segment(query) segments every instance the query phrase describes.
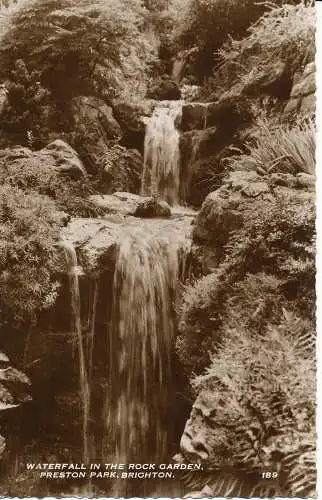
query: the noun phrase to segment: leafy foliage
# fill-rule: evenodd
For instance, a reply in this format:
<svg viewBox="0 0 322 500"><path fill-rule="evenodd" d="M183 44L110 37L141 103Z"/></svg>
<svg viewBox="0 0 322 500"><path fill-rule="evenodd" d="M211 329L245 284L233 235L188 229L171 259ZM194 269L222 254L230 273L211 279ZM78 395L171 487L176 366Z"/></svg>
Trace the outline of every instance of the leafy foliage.
<svg viewBox="0 0 322 500"><path fill-rule="evenodd" d="M41 161L35 156L20 158L14 158L14 151L13 154L4 155L0 157L0 182L20 189L27 193L38 193L50 198L55 201L55 209L64 211L73 216L82 216L86 217L97 216L101 213L90 201L88 198L94 191L90 181L86 178L79 180L73 180L66 176L61 176L42 159Z"/></svg>
<svg viewBox="0 0 322 500"><path fill-rule="evenodd" d="M32 320L39 310L52 305L56 297L57 287L54 277L56 266L56 255L55 244L58 240L60 216L57 212L53 203L49 198L35 194L26 194L18 188L3 184L0 189L0 313L2 325L12 321L18 323Z"/></svg>
<svg viewBox="0 0 322 500"><path fill-rule="evenodd" d="M227 496L227 489L234 487L230 494L234 496L236 489L241 488L244 493L239 496L265 496L265 483L262 479L262 470L278 471L278 479L270 483L271 495L303 497L313 495L315 487L315 364L314 360L315 344L314 333L298 318L284 310L284 317L279 326L269 324L262 334L253 335L242 329L232 329L223 342L217 355L213 357L212 362L205 374L194 379L194 387L211 411L210 416L205 422L207 443L212 452L209 462L210 485L214 496ZM231 472L232 477L226 485L226 491L222 491L222 479L227 475L227 471ZM248 475L252 491L246 492L243 482ZM188 428L194 438L192 422ZM242 478L239 471L243 471Z"/></svg>
<svg viewBox="0 0 322 500"><path fill-rule="evenodd" d="M242 83L251 80L254 73L273 65L278 61L285 62L287 74L292 75L307 63L314 60L315 54L315 7L312 2L302 2L293 4L289 3L278 6L267 5L268 11L264 13L260 19L249 28L249 35L240 40L234 40L232 35L218 51L219 65L215 68L216 78L220 80L224 75L229 79L230 85L238 82Z"/></svg>
<svg viewBox="0 0 322 500"><path fill-rule="evenodd" d="M0 54L2 65L2 76L6 77L15 59L23 58L30 69L42 68L41 83L50 90L57 102L65 102L74 95L99 94L112 98L115 92L119 92L126 79L142 79L145 65L152 51L141 33L145 11L142 7L140 0L114 0L107 3L103 0L92 1L88 0L75 1L71 0L35 0L18 12L11 27L3 38Z"/></svg>
<svg viewBox="0 0 322 500"><path fill-rule="evenodd" d="M40 72L35 70L29 73L23 60L17 60L9 82L7 88L7 98L0 116L0 126L9 140L15 144L29 144L34 147L38 147L44 144L48 138L48 129L50 109L49 105L50 99L49 92L40 85Z"/></svg>
<svg viewBox="0 0 322 500"><path fill-rule="evenodd" d="M225 43L232 38L239 40L247 35L247 31L250 26L257 21L262 14L268 9L268 4L264 2L255 2L251 0L245 0L241 2L236 0L191 0L187 2L179 2L174 1L172 9L176 14L176 21L173 35L179 45L183 48L188 48L197 47L198 57L196 61L196 70L202 76L207 75L211 75L214 64L217 58L216 53L222 46ZM273 4L280 4L281 0L275 0ZM288 3L298 3L297 0Z"/></svg>
<svg viewBox="0 0 322 500"><path fill-rule="evenodd" d="M286 124L272 126L271 121L265 120L258 123L257 139L255 143L246 147L246 153L236 156L229 160L229 164L233 168L255 169L259 167L265 172L288 172L294 174L301 172L315 174L315 165L316 133L314 120L310 119L305 121L300 121L294 126Z"/></svg>
<svg viewBox="0 0 322 500"><path fill-rule="evenodd" d="M177 351L188 373L200 373L209 363L209 353L215 352L230 327L243 326L245 330L260 333L269 320L279 324L282 306L291 311L295 311L310 322L314 322L315 306L314 284L315 280L315 249L314 245L315 223L315 212L311 197L294 197L290 199L276 199L274 204L255 206L248 217L248 224L232 235L226 247L224 260L213 273L201 278L195 283L187 287L183 296L180 311L179 335L177 339ZM303 202L306 207L303 211Z"/></svg>

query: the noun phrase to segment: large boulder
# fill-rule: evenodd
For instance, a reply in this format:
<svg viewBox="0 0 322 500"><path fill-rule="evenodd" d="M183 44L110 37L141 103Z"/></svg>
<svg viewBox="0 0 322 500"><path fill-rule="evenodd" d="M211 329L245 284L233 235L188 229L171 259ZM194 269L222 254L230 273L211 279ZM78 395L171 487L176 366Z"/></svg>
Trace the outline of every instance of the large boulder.
<svg viewBox="0 0 322 500"><path fill-rule="evenodd" d="M111 143L119 141L123 134L120 126L114 116L112 108L105 103L102 99L90 96L78 96L73 99L70 106L72 119L72 132L69 133L71 143L77 148L86 166L87 170L96 176L100 168L100 160Z"/></svg>
<svg viewBox="0 0 322 500"><path fill-rule="evenodd" d="M80 179L86 176L86 171L81 160L73 148L68 144L60 139L56 139L44 148L38 151L33 151L28 148L19 146L0 150L0 177L4 175L6 179L12 178L13 184L28 188L37 187L37 183L45 184L49 184L52 176L68 177L74 180Z"/></svg>
<svg viewBox="0 0 322 500"><path fill-rule="evenodd" d="M182 115L180 128L184 131L187 131L195 129L202 129L206 128L207 124L208 108L208 103L200 103L194 102L192 103L188 103L183 105L182 110Z"/></svg>
<svg viewBox="0 0 322 500"><path fill-rule="evenodd" d="M222 248L227 242L232 232L240 230L252 214L257 206L267 206L268 211L276 199L280 199L286 202L296 200L304 206L312 202L314 195L313 189L308 186L312 179L300 176L301 180L296 180L296 190L292 185L290 179L286 179L284 184L269 177L261 176L256 171L232 171L224 181L222 186L208 195L196 219L193 234L194 239L197 243L211 244L218 248Z"/></svg>
<svg viewBox="0 0 322 500"><path fill-rule="evenodd" d="M218 153L223 145L221 138L218 133L217 127L211 127L203 130L192 130L181 134L180 139L180 151L183 164L186 168L197 160L209 157L214 154Z"/></svg>
<svg viewBox="0 0 322 500"><path fill-rule="evenodd" d="M46 162L48 160L49 164L58 174L67 176L75 180L86 176L86 171L79 157L76 152L72 147L62 140L57 139L38 152L32 154L42 162Z"/></svg>
<svg viewBox="0 0 322 500"><path fill-rule="evenodd" d="M178 84L167 75L165 74L160 77L153 80L150 85L147 92L147 97L152 99L159 100L179 100L181 97L181 93Z"/></svg>
<svg viewBox="0 0 322 500"><path fill-rule="evenodd" d="M206 122L208 127L216 126L228 134L234 133L239 127L252 122L253 116L250 106L250 100L245 96L240 94L242 88L238 87L224 93L218 100L208 103L207 108Z"/></svg>
<svg viewBox="0 0 322 500"><path fill-rule="evenodd" d="M258 92L270 94L270 95L283 98L284 91L287 95L291 83L287 73L287 68L285 63L279 60L277 60L268 65L257 68L250 73L244 87L244 93L248 95L258 95Z"/></svg>
<svg viewBox="0 0 322 500"><path fill-rule="evenodd" d="M0 424L8 420L12 419L12 411L13 411L22 404L31 400L31 384L29 378L21 371L11 366L9 359L4 353L0 351ZM5 438L0 435L0 460L6 448Z"/></svg>
<svg viewBox="0 0 322 500"><path fill-rule="evenodd" d="M140 190L143 167L143 158L139 151L135 149L128 149L118 144L106 149L100 160L100 178L99 189L102 193L109 194L118 191L126 191L136 193Z"/></svg>
<svg viewBox="0 0 322 500"><path fill-rule="evenodd" d="M139 237L142 241L155 236L171 240L182 235L190 235L190 225L192 218L192 213L177 213L171 219L163 217L141 218L128 215L130 211L134 213L140 205L129 193L118 193L111 201L110 197L105 204L107 214L100 219L88 218L74 218L62 232L62 238L73 245L77 252L79 265L87 278L91 275L100 275L106 271L114 271L116 261L120 244L125 241L136 241ZM104 203L104 197L101 202Z"/></svg>
<svg viewBox="0 0 322 500"><path fill-rule="evenodd" d="M71 107L74 121L74 126L76 131L78 130L83 131L84 129L90 132L95 132L98 140L101 138L105 141L121 138L122 134L121 128L113 114L113 109L109 106L101 99L91 96L78 96L72 99Z"/></svg>
<svg viewBox="0 0 322 500"><path fill-rule="evenodd" d="M126 192L117 192L111 195L95 195L91 196L91 200L95 206L103 210L108 214L114 214L131 215L137 217L147 218L158 217L171 217L171 210L169 205L165 202L161 200L158 200L152 197L142 197L138 195Z"/></svg>
<svg viewBox="0 0 322 500"><path fill-rule="evenodd" d="M297 73L294 75L293 84L290 97L284 109L284 114L287 115L300 112L303 115L310 115L315 113L316 103L315 95L316 87L316 82L315 63L311 62L307 64L302 73Z"/></svg>
<svg viewBox="0 0 322 500"><path fill-rule="evenodd" d="M129 148L135 148L143 153L146 122L147 118L151 115L155 106L155 101L147 99L143 100L139 103L129 102L119 98L112 101L113 112L122 130L123 135L122 144Z"/></svg>

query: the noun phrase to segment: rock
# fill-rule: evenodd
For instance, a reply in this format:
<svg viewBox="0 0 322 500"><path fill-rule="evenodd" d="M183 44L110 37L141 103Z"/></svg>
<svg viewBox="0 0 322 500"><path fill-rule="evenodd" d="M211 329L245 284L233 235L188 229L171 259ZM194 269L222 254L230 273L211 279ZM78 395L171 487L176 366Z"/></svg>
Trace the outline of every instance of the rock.
<svg viewBox="0 0 322 500"><path fill-rule="evenodd" d="M161 100L179 100L181 97L181 93L178 84L167 75L164 75L160 77L153 80L150 85L147 92L147 97L152 99Z"/></svg>
<svg viewBox="0 0 322 500"><path fill-rule="evenodd" d="M116 191L139 192L140 190L143 167L143 159L141 154L135 149L128 149L117 144L105 150L107 151L102 155L100 162L101 179L100 186L100 191L105 194L110 194Z"/></svg>
<svg viewBox="0 0 322 500"><path fill-rule="evenodd" d="M303 72L303 77L305 77L311 74L316 72L316 68L315 61L311 61L313 62L308 63L305 68Z"/></svg>
<svg viewBox="0 0 322 500"><path fill-rule="evenodd" d="M302 73L299 72L294 75L290 98L284 109L284 115L299 112L304 116L314 114L316 107L316 100L315 96L316 86L315 65L314 61L307 64Z"/></svg>
<svg viewBox="0 0 322 500"><path fill-rule="evenodd" d="M291 174L287 173L272 173L270 177L273 183L273 184L277 185L284 186L291 188L296 188L297 186L297 180L295 176Z"/></svg>
<svg viewBox="0 0 322 500"><path fill-rule="evenodd" d="M91 96L78 96L73 99L71 103L71 110L73 121L73 131L69 134L71 143L76 147L85 163L87 171L96 176L100 171L100 160L110 146L110 142L114 143L122 138L122 131L120 126L114 117L112 108L106 104L104 100Z"/></svg>
<svg viewBox="0 0 322 500"><path fill-rule="evenodd" d="M223 186L209 194L203 204L197 217L193 232L194 241L215 242L218 247L222 247L227 241L231 232L240 228L244 221L247 220L247 212L252 209L252 205L255 201L260 203L264 202L271 201L273 197L267 184L255 171L236 171L230 173L228 177L224 180Z"/></svg>
<svg viewBox="0 0 322 500"><path fill-rule="evenodd" d="M315 189L315 185L316 181L315 176L308 173L307 173L302 172L297 174L296 178L298 186L302 188L311 188Z"/></svg>
<svg viewBox="0 0 322 500"><path fill-rule="evenodd" d="M189 206L200 207L205 198L209 192L220 187L226 172L226 167L224 162L220 161L220 155L214 155L216 156L211 156L195 161L188 165L188 168L182 172L181 188L182 192L182 197Z"/></svg>
<svg viewBox="0 0 322 500"><path fill-rule="evenodd" d="M1 363L0 374L0 416L3 421L12 419L12 415L11 411L32 399L30 395L31 389L31 384L29 378L22 372L11 366L9 359L4 353L0 351L0 359ZM0 459L6 448L5 438L0 435Z"/></svg>
<svg viewBox="0 0 322 500"><path fill-rule="evenodd" d="M59 139L57 139L38 152L34 152L33 156L40 161L43 162L47 159L52 162L52 168L56 170L61 175L66 175L72 179L76 180L86 176L86 171L79 157L73 148L65 142Z"/></svg>
<svg viewBox="0 0 322 500"><path fill-rule="evenodd" d="M191 164L198 160L203 159L218 153L223 145L220 136L219 136L217 127L213 127L203 130L194 130L182 133L180 137L180 151L182 162L184 169L189 169Z"/></svg>
<svg viewBox="0 0 322 500"><path fill-rule="evenodd" d="M302 98L300 107L300 111L305 115L308 114L315 113L316 109L316 99L315 94L311 94Z"/></svg>
<svg viewBox="0 0 322 500"><path fill-rule="evenodd" d="M1 173L8 178L12 178L13 183L24 188L34 188L37 182L49 187L52 176L55 172L58 176L67 177L77 180L86 176L86 171L80 159L74 149L69 145L60 139L56 139L44 148L38 151L33 151L28 148L18 146L13 148L7 148L0 151L0 155Z"/></svg>
<svg viewBox="0 0 322 500"><path fill-rule="evenodd" d="M292 113L297 111L300 104L298 100L296 99L291 98L287 104L284 109L284 113L287 114Z"/></svg>
<svg viewBox="0 0 322 500"><path fill-rule="evenodd" d="M183 131L187 131L195 129L204 129L207 124L208 104L204 103L189 103L183 105L182 110L181 127L180 127Z"/></svg>
<svg viewBox="0 0 322 500"><path fill-rule="evenodd" d="M299 83L298 83L292 88L291 97L294 98L302 97L316 92L316 82L315 73L310 73L306 75L303 72L303 77Z"/></svg>
<svg viewBox="0 0 322 500"><path fill-rule="evenodd" d="M195 241L211 242L215 240L223 245L228 239L229 233L241 225L243 220L239 205L239 197L229 196L228 192L221 188L207 195L207 197L197 217L193 232L193 237Z"/></svg>
<svg viewBox="0 0 322 500"><path fill-rule="evenodd" d="M225 93L217 102L210 102L207 107L207 127L216 126L222 130L227 134L232 134L241 126L252 122L252 114L249 101L247 98L240 94L241 89L239 88Z"/></svg>
<svg viewBox="0 0 322 500"><path fill-rule="evenodd" d="M117 196L113 195L114 200L111 206L111 214L100 219L88 218L74 218L62 232L62 239L72 243L76 249L80 266L87 276L100 274L105 271L113 272L120 243L126 240L141 238L146 239L157 235L163 238L173 238L190 233L190 223L192 219L192 214L178 214L170 219L164 218L142 218L130 216L125 211L135 211L139 204L135 196L128 193L118 193ZM123 212L119 213L119 207L123 206Z"/></svg>
<svg viewBox="0 0 322 500"><path fill-rule="evenodd" d="M312 203L312 188L314 188L314 176L302 173L296 176L296 188L300 184L310 189L295 189L293 175L291 180L279 174L278 180L282 179L289 182L293 187L277 184L272 190L265 178L254 172L236 171L229 174L221 187L207 196L196 219L193 231L193 238L196 243L213 244L216 256L227 242L231 233L240 229L249 219L253 214L256 208L269 211L274 201L279 198L286 204L303 204Z"/></svg>
<svg viewBox="0 0 322 500"><path fill-rule="evenodd" d="M76 130L87 129L93 131L97 134L97 139L101 138L105 141L108 141L112 139L120 139L122 136L121 128L117 121L113 115L113 109L109 106L101 99L91 96L78 96L72 99L71 108Z"/></svg>
<svg viewBox="0 0 322 500"><path fill-rule="evenodd" d="M155 102L150 100L146 100L140 104L141 105L128 102L125 102L119 99L115 99L117 100L112 101L113 113L121 127L123 131L129 132L128 131L140 133L144 133L145 129L145 123L146 117L151 115L155 106Z"/></svg>
<svg viewBox="0 0 322 500"><path fill-rule="evenodd" d="M94 205L110 214L113 213L124 215L131 215L137 217L171 217L171 210L169 205L165 202L161 200L157 200L152 197L142 197L135 194L124 192L117 192L111 195L94 195L90 197L90 199Z"/></svg>
<svg viewBox="0 0 322 500"><path fill-rule="evenodd" d="M247 184L241 191L243 194L251 198L253 198L257 197L261 194L267 193L271 191L270 190L266 182L262 181L257 181L259 182L255 182Z"/></svg>
<svg viewBox="0 0 322 500"><path fill-rule="evenodd" d="M171 217L171 209L170 205L166 202L162 200L158 200L152 197L142 201L138 206L134 213L134 216L139 217L145 218L158 217L164 217L166 218Z"/></svg>
<svg viewBox="0 0 322 500"><path fill-rule="evenodd" d="M129 148L135 148L143 153L146 122L147 118L151 116L155 105L155 101L146 99L139 104L131 102L125 102L119 99L115 99L112 103L113 113L121 127L123 136L122 144Z"/></svg>
<svg viewBox="0 0 322 500"><path fill-rule="evenodd" d="M229 176L225 179L225 183L235 191L238 190L242 190L248 186L252 183L256 183L260 178L255 171L249 171L240 170L234 171L229 173Z"/></svg>
<svg viewBox="0 0 322 500"><path fill-rule="evenodd" d="M279 60L261 69L256 68L250 74L247 82L244 87L244 92L248 95L259 95L260 93L267 92L273 95L277 92L278 93L283 89L280 89L282 82L284 87L284 83L286 71L286 64Z"/></svg>

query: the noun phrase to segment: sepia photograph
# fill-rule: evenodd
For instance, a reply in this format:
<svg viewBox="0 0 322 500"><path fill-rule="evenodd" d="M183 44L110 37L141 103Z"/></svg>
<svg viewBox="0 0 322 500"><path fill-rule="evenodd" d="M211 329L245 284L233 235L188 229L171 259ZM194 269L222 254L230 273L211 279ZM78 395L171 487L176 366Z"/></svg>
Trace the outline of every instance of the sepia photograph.
<svg viewBox="0 0 322 500"><path fill-rule="evenodd" d="M316 498L316 95L316 4L310 0L0 0L0 497L157 498Z"/></svg>

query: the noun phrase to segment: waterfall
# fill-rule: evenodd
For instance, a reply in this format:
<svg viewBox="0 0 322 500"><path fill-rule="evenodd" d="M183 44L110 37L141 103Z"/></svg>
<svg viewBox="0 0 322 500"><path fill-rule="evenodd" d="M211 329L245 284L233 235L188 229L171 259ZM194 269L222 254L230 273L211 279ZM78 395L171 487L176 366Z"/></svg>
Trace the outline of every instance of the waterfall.
<svg viewBox="0 0 322 500"><path fill-rule="evenodd" d="M87 371L81 324L80 290L79 285L79 271L76 252L74 246L68 240L63 240L61 244L64 251L67 267L71 297L72 319L73 317L72 331L75 331L77 339L78 355L79 359L80 381L80 392L82 407L82 428L83 458L84 463L89 463L90 458L89 453L89 435L88 431L90 404L90 395Z"/></svg>
<svg viewBox="0 0 322 500"><path fill-rule="evenodd" d="M181 118L183 101L161 101L154 111L153 115L147 122L144 147L144 167L141 190L141 195L148 195L159 196L172 205L179 203L180 176L180 154L179 143L180 135L177 129L177 125Z"/></svg>
<svg viewBox="0 0 322 500"><path fill-rule="evenodd" d="M176 237L175 231L169 232L167 238L139 230L135 233L128 235L120 245L114 276L112 318L108 336L110 358L109 363L110 388L106 403L106 416L109 435L115 439L116 463L156 463L165 458L169 447L171 384L171 353L175 327L173 305L179 277L179 254L184 245L182 237ZM117 494L125 493L126 486L123 479L122 484L116 484Z"/></svg>

